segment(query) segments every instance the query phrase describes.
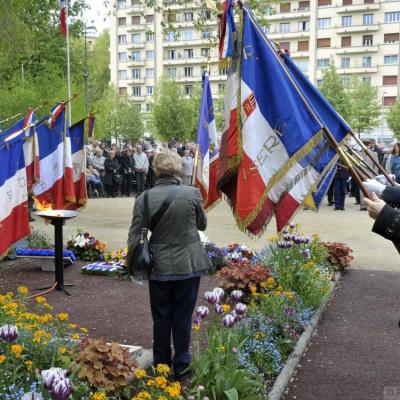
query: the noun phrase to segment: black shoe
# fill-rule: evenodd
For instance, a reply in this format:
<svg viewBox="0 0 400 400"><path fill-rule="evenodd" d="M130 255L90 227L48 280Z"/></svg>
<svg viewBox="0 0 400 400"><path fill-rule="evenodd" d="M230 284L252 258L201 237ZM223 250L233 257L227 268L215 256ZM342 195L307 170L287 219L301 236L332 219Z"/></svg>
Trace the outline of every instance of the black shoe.
<svg viewBox="0 0 400 400"><path fill-rule="evenodd" d="M328 206L333 206L335 204L331 203L328 203Z"/></svg>
<svg viewBox="0 0 400 400"><path fill-rule="evenodd" d="M355 205L360 205L360 202L356 202L356 203L353 204Z"/></svg>
<svg viewBox="0 0 400 400"><path fill-rule="evenodd" d="M192 369L190 368L181 373L174 373L173 378L176 381L182 382L183 381L190 379L193 375L194 374Z"/></svg>
<svg viewBox="0 0 400 400"><path fill-rule="evenodd" d="M360 207L360 211L367 211L367 208L365 207Z"/></svg>
<svg viewBox="0 0 400 400"><path fill-rule="evenodd" d="M36 220L30 216L29 217L29 222L33 222Z"/></svg>

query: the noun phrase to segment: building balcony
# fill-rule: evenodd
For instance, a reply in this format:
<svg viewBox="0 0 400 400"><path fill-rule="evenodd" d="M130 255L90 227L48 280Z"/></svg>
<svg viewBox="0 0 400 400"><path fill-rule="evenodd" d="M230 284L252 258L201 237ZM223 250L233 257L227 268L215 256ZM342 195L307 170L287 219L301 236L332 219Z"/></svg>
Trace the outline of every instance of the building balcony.
<svg viewBox="0 0 400 400"><path fill-rule="evenodd" d="M293 58L308 58L309 56L309 51L290 51L290 57Z"/></svg>
<svg viewBox="0 0 400 400"><path fill-rule="evenodd" d="M163 1L163 9L166 10L172 10L170 11L177 10L185 10L196 9L200 7L193 2L188 2L184 4L180 4L172 0L168 1L168 0L167 1Z"/></svg>
<svg viewBox="0 0 400 400"><path fill-rule="evenodd" d="M165 65L192 65L201 64L214 63L218 63L219 61L218 57L214 57L210 58L206 57L203 57L199 56L201 57L185 58L179 57L176 59L170 59L164 58L163 63Z"/></svg>
<svg viewBox="0 0 400 400"><path fill-rule="evenodd" d="M130 15L131 14L143 13L145 9L145 6L141 4L137 4L139 5L133 5L126 7L125 12L126 10L126 14Z"/></svg>
<svg viewBox="0 0 400 400"><path fill-rule="evenodd" d="M145 65L145 61L143 60L130 60L128 64L128 67L140 67Z"/></svg>
<svg viewBox="0 0 400 400"><path fill-rule="evenodd" d="M375 65L365 66L355 64L357 65L346 68L337 67L337 70L338 74L350 75L351 74L364 74L375 73L378 71L378 67Z"/></svg>
<svg viewBox="0 0 400 400"><path fill-rule="evenodd" d="M282 40L287 39L287 40L291 39L300 38L307 38L311 35L309 31L294 31L290 32L271 32L266 35L271 39L276 40L280 39Z"/></svg>
<svg viewBox="0 0 400 400"><path fill-rule="evenodd" d="M379 29L379 24L373 24L371 25L357 25L345 27L338 27L336 31L337 34L347 34L352 33L367 32L371 32L378 31Z"/></svg>
<svg viewBox="0 0 400 400"><path fill-rule="evenodd" d="M379 1L375 0L377 2L368 4L366 4L365 5L363 1L354 1L353 4L349 5L342 6L342 5L338 6L337 11L337 13L341 14L342 13L350 13L361 12L379 10L380 6Z"/></svg>
<svg viewBox="0 0 400 400"><path fill-rule="evenodd" d="M339 54L356 54L360 53L364 54L369 53L378 52L378 47L377 45L374 45L370 46L362 46L346 47L342 47L337 49L336 53Z"/></svg>
<svg viewBox="0 0 400 400"><path fill-rule="evenodd" d="M142 24L136 25L138 24L133 24L135 25L128 25L127 30L127 32L133 32L142 31L146 31L148 27Z"/></svg>
<svg viewBox="0 0 400 400"><path fill-rule="evenodd" d="M128 44L127 49L130 50L143 49L145 47L145 43L143 42L141 43L132 43Z"/></svg>
<svg viewBox="0 0 400 400"><path fill-rule="evenodd" d="M226 82L227 78L227 75L215 74L217 75L210 75L209 79L210 79L211 82Z"/></svg>
<svg viewBox="0 0 400 400"><path fill-rule="evenodd" d="M271 15L267 16L266 17L268 21L291 20L289 19L306 19L310 17L310 9L308 8L301 8L297 9L294 9L289 12L284 12Z"/></svg>
<svg viewBox="0 0 400 400"><path fill-rule="evenodd" d="M147 99L146 98L145 96L135 96L131 95L131 99L135 102L143 102Z"/></svg>
<svg viewBox="0 0 400 400"><path fill-rule="evenodd" d="M133 78L127 81L128 86L129 85L141 85L145 83L145 78Z"/></svg>
<svg viewBox="0 0 400 400"><path fill-rule="evenodd" d="M189 47L200 46L209 47L210 45L210 39L198 39L186 40L182 38L177 39L179 40L171 41L163 41L163 47L165 48L178 47Z"/></svg>

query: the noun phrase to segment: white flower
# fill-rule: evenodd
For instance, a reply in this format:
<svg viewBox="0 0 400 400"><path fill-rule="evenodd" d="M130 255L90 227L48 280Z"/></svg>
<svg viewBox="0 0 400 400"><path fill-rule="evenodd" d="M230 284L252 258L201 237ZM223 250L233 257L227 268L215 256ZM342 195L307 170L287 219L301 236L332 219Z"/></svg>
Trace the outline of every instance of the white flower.
<svg viewBox="0 0 400 400"><path fill-rule="evenodd" d="M21 400L43 400L43 397L41 393L33 392L27 392L29 393L25 393Z"/></svg>

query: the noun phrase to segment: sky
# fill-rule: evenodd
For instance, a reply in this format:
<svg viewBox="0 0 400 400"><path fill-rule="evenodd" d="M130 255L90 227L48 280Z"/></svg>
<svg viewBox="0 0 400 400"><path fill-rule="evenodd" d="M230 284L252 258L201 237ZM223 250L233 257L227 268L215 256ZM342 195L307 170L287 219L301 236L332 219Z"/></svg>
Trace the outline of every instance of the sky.
<svg viewBox="0 0 400 400"><path fill-rule="evenodd" d="M88 26L95 26L97 30L96 35L99 35L104 29L109 28L109 20L110 20L108 15L109 11L109 3L112 1L102 0L87 0L87 4L91 7L84 13L84 18L86 21Z"/></svg>

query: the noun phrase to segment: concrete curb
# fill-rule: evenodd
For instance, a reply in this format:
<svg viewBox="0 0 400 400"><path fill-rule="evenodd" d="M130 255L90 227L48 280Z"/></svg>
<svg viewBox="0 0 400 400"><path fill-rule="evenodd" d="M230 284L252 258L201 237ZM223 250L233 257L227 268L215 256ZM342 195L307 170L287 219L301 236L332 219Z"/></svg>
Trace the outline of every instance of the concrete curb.
<svg viewBox="0 0 400 400"><path fill-rule="evenodd" d="M331 284L331 291L329 295L326 299L316 311L313 316L309 324L299 339L292 353L287 360L285 365L281 372L276 379L272 388L268 394L268 400L279 400L285 392L293 376L303 354L316 328L321 317L325 310L335 288L341 278L341 272L335 272L335 280Z"/></svg>

